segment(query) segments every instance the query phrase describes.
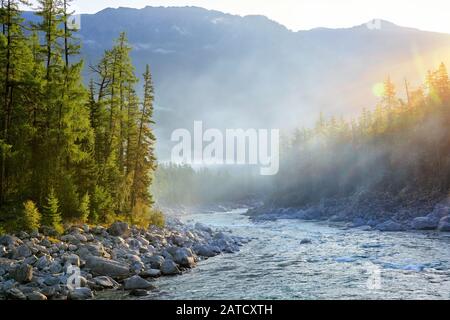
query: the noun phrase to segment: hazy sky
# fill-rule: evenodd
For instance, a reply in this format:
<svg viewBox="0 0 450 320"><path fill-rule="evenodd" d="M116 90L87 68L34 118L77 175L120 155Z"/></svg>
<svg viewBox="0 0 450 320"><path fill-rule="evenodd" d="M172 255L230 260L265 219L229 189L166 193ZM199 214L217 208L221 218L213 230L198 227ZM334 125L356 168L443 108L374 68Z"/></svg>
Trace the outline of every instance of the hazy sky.
<svg viewBox="0 0 450 320"><path fill-rule="evenodd" d="M308 29L319 27L347 27L357 25L375 18L385 19L400 25L414 27L426 30L450 33L450 21L449 17L450 7L450 0L74 0L75 5L82 13L93 13L107 7L134 7L139 8L147 6L185 6L192 5L239 15L258 14L265 15L293 30Z"/></svg>

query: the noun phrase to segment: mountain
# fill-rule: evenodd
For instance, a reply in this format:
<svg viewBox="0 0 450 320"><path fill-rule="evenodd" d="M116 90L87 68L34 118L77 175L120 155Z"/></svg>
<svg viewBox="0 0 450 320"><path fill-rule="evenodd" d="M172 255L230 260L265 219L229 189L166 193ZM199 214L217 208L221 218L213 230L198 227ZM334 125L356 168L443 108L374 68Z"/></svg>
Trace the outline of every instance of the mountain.
<svg viewBox="0 0 450 320"><path fill-rule="evenodd" d="M306 31L292 32L285 27L263 16L237 16L195 7L147 7L142 9L120 8L103 10L95 14L82 15L80 35L83 41L83 55L87 65L97 61L105 49L111 47L112 41L122 31L126 31L134 49L132 56L139 74L143 74L145 63L151 64L155 83L160 158L167 158L171 130L178 128L192 128L194 120L203 120L206 127L224 128L273 127L289 129L300 125L311 125L322 111L327 115L350 116L357 114L365 107L372 107L378 99L372 94L372 87L390 75L398 86L399 95L404 96L404 76L408 78L412 86L421 84L428 69L434 68L442 61L450 65L450 35L422 31L398 26L386 21L361 25L344 29L320 28ZM86 79L91 76L87 68Z"/></svg>

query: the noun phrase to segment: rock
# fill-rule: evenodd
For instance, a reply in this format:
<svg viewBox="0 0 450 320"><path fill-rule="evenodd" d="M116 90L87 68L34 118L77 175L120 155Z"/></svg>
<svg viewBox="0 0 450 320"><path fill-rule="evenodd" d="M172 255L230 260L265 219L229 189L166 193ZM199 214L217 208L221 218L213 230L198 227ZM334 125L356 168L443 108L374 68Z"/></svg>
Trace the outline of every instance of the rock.
<svg viewBox="0 0 450 320"><path fill-rule="evenodd" d="M145 259L144 261L146 264L150 264L151 268L156 269L160 269L165 260L166 259L162 256L158 255L155 255Z"/></svg>
<svg viewBox="0 0 450 320"><path fill-rule="evenodd" d="M51 298L56 294L56 290L57 291L55 286L47 286L43 288L42 287L41 293L45 295L47 298Z"/></svg>
<svg viewBox="0 0 450 320"><path fill-rule="evenodd" d="M91 299L93 298L93 294L90 288L84 287L82 288L77 288L70 292L69 295L69 299L72 300L86 300Z"/></svg>
<svg viewBox="0 0 450 320"><path fill-rule="evenodd" d="M142 271L140 274L141 277L146 278L153 278L160 277L161 275L161 271L158 269L149 269Z"/></svg>
<svg viewBox="0 0 450 320"><path fill-rule="evenodd" d="M26 264L33 265L38 261L38 258L34 255L33 255L29 257L24 260L25 265Z"/></svg>
<svg viewBox="0 0 450 320"><path fill-rule="evenodd" d="M26 283L31 281L33 277L33 267L27 264L21 264L10 271L10 276L15 280L20 283Z"/></svg>
<svg viewBox="0 0 450 320"><path fill-rule="evenodd" d="M112 224L108 230L108 233L113 236L124 237L128 236L130 233L130 229L128 224L123 222L116 222Z"/></svg>
<svg viewBox="0 0 450 320"><path fill-rule="evenodd" d="M429 216L424 216L426 217L418 217L414 219L411 223L411 227L416 230L433 230L437 228L438 226L438 221L435 219L430 218Z"/></svg>
<svg viewBox="0 0 450 320"><path fill-rule="evenodd" d="M176 275L181 273L177 265L174 261L170 260L165 260L160 269L163 275Z"/></svg>
<svg viewBox="0 0 450 320"><path fill-rule="evenodd" d="M44 227L41 227L41 231L45 236L54 237L58 237L59 235L59 234L54 228L46 226L42 226Z"/></svg>
<svg viewBox="0 0 450 320"><path fill-rule="evenodd" d="M302 239L300 243L302 245L306 244L310 244L313 242L309 239Z"/></svg>
<svg viewBox="0 0 450 320"><path fill-rule="evenodd" d="M379 224L374 228L380 231L389 232L405 231L405 227L399 223L389 220L387 221Z"/></svg>
<svg viewBox="0 0 450 320"><path fill-rule="evenodd" d="M118 283L111 278L107 276L99 276L92 279L96 286L100 287L102 289L113 289L118 287L119 286Z"/></svg>
<svg viewBox="0 0 450 320"><path fill-rule="evenodd" d="M20 242L20 241L21 240L16 237L8 235L5 235L0 237L0 245L9 246L13 246Z"/></svg>
<svg viewBox="0 0 450 320"><path fill-rule="evenodd" d="M103 258L97 257L92 256L87 260L86 267L90 269L93 274L101 276L103 275L108 276L114 278L124 278L130 275L129 266L126 264Z"/></svg>
<svg viewBox="0 0 450 320"><path fill-rule="evenodd" d="M181 248L177 249L174 255L174 262L184 267L191 268L195 266L195 259L191 250L186 248Z"/></svg>
<svg viewBox="0 0 450 320"><path fill-rule="evenodd" d="M135 275L129 278L124 281L124 288L125 290L144 289L148 289L152 287L153 287L151 283L137 275Z"/></svg>
<svg viewBox="0 0 450 320"><path fill-rule="evenodd" d="M447 217L444 217L439 221L438 230L442 232L450 232L450 216L445 216Z"/></svg>
<svg viewBox="0 0 450 320"><path fill-rule="evenodd" d="M22 245L13 250L12 258L16 260L29 257L32 255L32 252L29 247L25 245Z"/></svg>
<svg viewBox="0 0 450 320"><path fill-rule="evenodd" d="M208 245L196 245L195 247L194 245L194 250L197 255L204 257L212 257L216 256L221 253L219 248L214 246Z"/></svg>
<svg viewBox="0 0 450 320"><path fill-rule="evenodd" d="M141 289L135 289L130 292L130 296L140 297L147 296L149 294L147 290Z"/></svg>
<svg viewBox="0 0 450 320"><path fill-rule="evenodd" d="M53 261L49 266L48 268L50 273L55 274L61 273L63 270L63 268L59 261Z"/></svg>
<svg viewBox="0 0 450 320"><path fill-rule="evenodd" d="M36 263L35 267L36 266L39 270L42 270L48 267L51 263L53 259L50 257L46 255L40 257Z"/></svg>
<svg viewBox="0 0 450 320"><path fill-rule="evenodd" d="M195 225L195 229L199 230L203 232L205 232L209 234L212 234L213 232L213 230L209 227L201 223L196 223Z"/></svg>
<svg viewBox="0 0 450 320"><path fill-rule="evenodd" d="M0 247L0 257L3 257L7 255L7 251L6 249L2 244Z"/></svg>
<svg viewBox="0 0 450 320"><path fill-rule="evenodd" d="M44 284L51 287L57 285L61 283L61 279L59 277L51 276L47 276L44 280Z"/></svg>
<svg viewBox="0 0 450 320"><path fill-rule="evenodd" d="M107 252L105 251L104 246L100 243L96 244L87 244L80 246L78 250L77 249L77 254L81 259L86 260L91 256L100 257L104 257L108 256Z"/></svg>
<svg viewBox="0 0 450 320"><path fill-rule="evenodd" d="M28 300L41 301L47 300L47 296L37 291L34 291L30 293L26 295L26 296Z"/></svg>
<svg viewBox="0 0 450 320"><path fill-rule="evenodd" d="M6 294L7 299L14 300L26 300L26 296L23 293L23 292L16 288L12 288L8 290Z"/></svg>
<svg viewBox="0 0 450 320"><path fill-rule="evenodd" d="M80 267L80 259L78 255L74 254L66 254L62 256L63 262L65 265L69 264L78 267Z"/></svg>

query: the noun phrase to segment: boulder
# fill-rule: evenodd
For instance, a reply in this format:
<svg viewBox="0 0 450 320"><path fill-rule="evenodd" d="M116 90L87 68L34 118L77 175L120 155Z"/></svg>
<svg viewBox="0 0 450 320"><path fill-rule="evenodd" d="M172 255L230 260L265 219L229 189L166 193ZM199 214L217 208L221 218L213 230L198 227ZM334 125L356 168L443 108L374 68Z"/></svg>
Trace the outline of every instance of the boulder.
<svg viewBox="0 0 450 320"><path fill-rule="evenodd" d="M104 258L91 256L88 260L87 258L86 266L94 275L103 276L108 276L114 278L125 278L130 275L129 265L111 260L109 260Z"/></svg>
<svg viewBox="0 0 450 320"><path fill-rule="evenodd" d="M165 275L177 275L181 273L177 265L174 261L170 260L165 260L160 269L162 274Z"/></svg>
<svg viewBox="0 0 450 320"><path fill-rule="evenodd" d="M204 257L212 257L216 256L221 253L219 248L217 247L205 244L206 245L198 245L194 246L194 250L197 255Z"/></svg>
<svg viewBox="0 0 450 320"><path fill-rule="evenodd" d="M200 231L205 232L209 234L212 234L213 232L213 230L209 227L201 223L196 223L195 225L195 229L199 230Z"/></svg>
<svg viewBox="0 0 450 320"><path fill-rule="evenodd" d="M74 254L66 254L62 256L63 262L65 265L69 264L78 267L80 267L80 259L78 255Z"/></svg>
<svg viewBox="0 0 450 320"><path fill-rule="evenodd" d="M6 295L7 299L14 300L26 300L26 297L22 291L16 288L10 288L6 293Z"/></svg>
<svg viewBox="0 0 450 320"><path fill-rule="evenodd" d="M161 271L158 269L146 269L140 273L140 276L144 278L153 278L160 277L161 275Z"/></svg>
<svg viewBox="0 0 450 320"><path fill-rule="evenodd" d="M127 290L144 289L148 289L153 287L151 283L137 275L135 275L125 280L124 281L124 289Z"/></svg>
<svg viewBox="0 0 450 320"><path fill-rule="evenodd" d="M437 228L438 226L438 220L434 219L429 216L424 216L426 217L418 217L412 220L411 227L416 230L433 230Z"/></svg>
<svg viewBox="0 0 450 320"><path fill-rule="evenodd" d="M405 231L405 227L402 224L395 222L391 220L388 220L388 221L378 224L375 228L380 231L389 232Z"/></svg>
<svg viewBox="0 0 450 320"><path fill-rule="evenodd" d="M184 267L191 268L195 266L195 259L193 253L190 249L186 248L180 248L175 251L175 252L173 256L174 258L174 262Z"/></svg>
<svg viewBox="0 0 450 320"><path fill-rule="evenodd" d="M40 257L36 263L35 266L40 270L42 270L50 266L51 263L53 259L50 257L46 255L45 255L41 257Z"/></svg>
<svg viewBox="0 0 450 320"><path fill-rule="evenodd" d="M130 233L130 229L128 224L123 222L114 222L108 229L108 233L113 236L124 237L128 236Z"/></svg>
<svg viewBox="0 0 450 320"><path fill-rule="evenodd" d="M160 269L165 260L166 259L162 256L158 255L155 255L144 259L144 263L149 264L150 264L151 268L156 269Z"/></svg>
<svg viewBox="0 0 450 320"><path fill-rule="evenodd" d="M103 257L108 256L107 252L105 251L104 246L100 243L96 244L87 244L79 246L79 247L76 253L81 259L86 260L91 256L99 257Z"/></svg>
<svg viewBox="0 0 450 320"><path fill-rule="evenodd" d="M17 260L29 257L32 255L32 251L30 249L27 245L22 245L13 250L12 254L12 258L16 260Z"/></svg>
<svg viewBox="0 0 450 320"><path fill-rule="evenodd" d="M84 287L82 288L77 288L72 291L70 291L68 298L71 300L86 300L91 299L93 298L93 294L90 288Z"/></svg>
<svg viewBox="0 0 450 320"><path fill-rule="evenodd" d="M33 277L33 267L27 264L21 264L10 271L10 276L15 280L20 283L26 283L31 281Z"/></svg>
<svg viewBox="0 0 450 320"><path fill-rule="evenodd" d="M0 245L9 246L13 246L19 243L20 241L21 240L16 237L8 235L5 235L0 237Z"/></svg>
<svg viewBox="0 0 450 320"><path fill-rule="evenodd" d="M107 276L99 276L92 279L92 280L96 286L100 287L102 289L113 289L118 287L119 286L118 283L111 278Z"/></svg>
<svg viewBox="0 0 450 320"><path fill-rule="evenodd" d="M300 243L302 245L307 244L311 244L312 242L312 240L308 239L302 239Z"/></svg>
<svg viewBox="0 0 450 320"><path fill-rule="evenodd" d="M450 232L450 216L445 216L447 217L443 217L439 222L438 226L438 230L442 232Z"/></svg>
<svg viewBox="0 0 450 320"><path fill-rule="evenodd" d="M130 296L139 297L143 297L148 295L148 291L144 289L134 289L130 292Z"/></svg>
<svg viewBox="0 0 450 320"><path fill-rule="evenodd" d="M26 295L26 296L28 300L41 301L47 300L47 296L37 291L34 291L30 293Z"/></svg>

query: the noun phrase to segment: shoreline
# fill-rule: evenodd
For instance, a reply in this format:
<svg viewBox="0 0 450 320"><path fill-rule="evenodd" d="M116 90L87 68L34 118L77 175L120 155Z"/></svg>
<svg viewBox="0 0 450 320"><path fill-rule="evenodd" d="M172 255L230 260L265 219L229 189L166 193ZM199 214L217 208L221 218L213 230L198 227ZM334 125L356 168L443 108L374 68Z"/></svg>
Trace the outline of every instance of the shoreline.
<svg viewBox="0 0 450 320"><path fill-rule="evenodd" d="M362 202L355 196L337 199L329 199L318 204L314 205L307 205L299 207L267 206L261 206L249 210L246 214L252 221L262 221L284 219L295 219L309 221L317 221L328 222L334 224L338 223L350 228L357 228L368 231L375 230L386 232L407 231L427 231L450 232L450 197L443 200L437 201L432 205L426 203L423 205L413 205L406 207L400 207L389 210L385 209L386 205L391 199L374 198L372 202L366 199Z"/></svg>
<svg viewBox="0 0 450 320"><path fill-rule="evenodd" d="M219 255L237 252L248 240L240 237L232 236L219 230L214 230L203 224L198 223L191 227L182 223L177 219L169 217L165 228L151 226L145 230L120 222L113 223L110 228L84 225L70 227L60 237L53 237L36 232L29 233L21 232L15 235L0 235L0 300L81 300L94 299L97 292L109 290L122 291L134 297L142 297L148 295L150 291L156 289L153 284L155 278L167 276L176 276L196 266L199 261Z"/></svg>

